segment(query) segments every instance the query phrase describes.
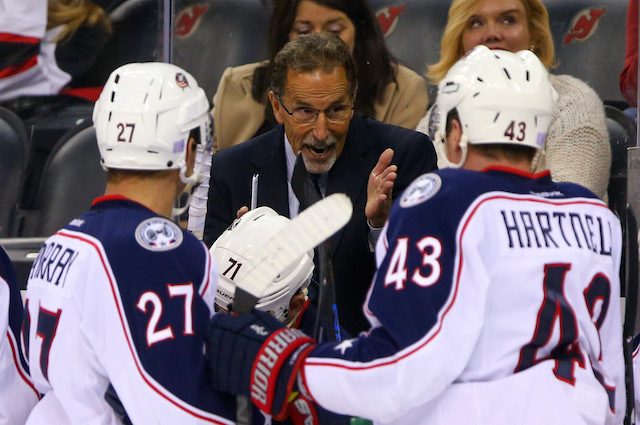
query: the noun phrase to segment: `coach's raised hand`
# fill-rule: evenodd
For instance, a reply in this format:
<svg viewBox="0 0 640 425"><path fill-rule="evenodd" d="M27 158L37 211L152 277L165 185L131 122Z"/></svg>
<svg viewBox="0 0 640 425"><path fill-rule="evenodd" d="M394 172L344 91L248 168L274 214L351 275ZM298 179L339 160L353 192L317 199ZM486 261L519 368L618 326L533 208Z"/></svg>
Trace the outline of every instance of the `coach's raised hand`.
<svg viewBox="0 0 640 425"><path fill-rule="evenodd" d="M397 177L397 165L391 165L394 152L391 148L387 148L380 156L368 179L367 194L367 202L365 208L365 213L370 225L375 228L379 228L383 226L389 215L393 201L392 196L394 182Z"/></svg>

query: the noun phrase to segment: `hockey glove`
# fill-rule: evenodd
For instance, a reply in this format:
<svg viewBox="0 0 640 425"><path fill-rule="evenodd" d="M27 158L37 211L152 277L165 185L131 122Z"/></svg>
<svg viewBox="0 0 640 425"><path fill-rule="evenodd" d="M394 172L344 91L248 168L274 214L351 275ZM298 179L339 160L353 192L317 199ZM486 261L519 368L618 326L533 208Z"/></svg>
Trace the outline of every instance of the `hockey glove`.
<svg viewBox="0 0 640 425"><path fill-rule="evenodd" d="M320 423L316 409L312 402L298 392L293 392L289 398L289 403L287 409L287 415L290 421L294 425L319 425Z"/></svg>
<svg viewBox="0 0 640 425"><path fill-rule="evenodd" d="M316 344L313 339L297 329L286 328L283 324L268 313L254 310L250 314L238 315L216 314L209 323L207 333L210 369L209 373L211 382L215 389L234 394L250 395L254 403L264 412L271 415L277 420L282 420L287 416L286 410L290 394L293 388L298 371L306 357Z"/></svg>

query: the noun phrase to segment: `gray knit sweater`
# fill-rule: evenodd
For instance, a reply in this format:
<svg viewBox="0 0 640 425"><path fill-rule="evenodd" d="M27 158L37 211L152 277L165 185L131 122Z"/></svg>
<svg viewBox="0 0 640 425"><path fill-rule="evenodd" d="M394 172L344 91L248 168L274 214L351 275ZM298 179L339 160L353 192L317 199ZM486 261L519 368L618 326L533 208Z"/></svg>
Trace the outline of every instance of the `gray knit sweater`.
<svg viewBox="0 0 640 425"><path fill-rule="evenodd" d="M611 153L604 111L603 103L593 89L584 82L569 75L550 75L551 82L559 95L546 141L545 148L537 154L532 163L532 172L538 173L549 168L554 182L574 182L588 188L605 201L609 176ZM429 135L433 141L435 129L429 127L430 109L417 126L416 130ZM438 156L438 167L443 168L448 166L443 143L433 142Z"/></svg>

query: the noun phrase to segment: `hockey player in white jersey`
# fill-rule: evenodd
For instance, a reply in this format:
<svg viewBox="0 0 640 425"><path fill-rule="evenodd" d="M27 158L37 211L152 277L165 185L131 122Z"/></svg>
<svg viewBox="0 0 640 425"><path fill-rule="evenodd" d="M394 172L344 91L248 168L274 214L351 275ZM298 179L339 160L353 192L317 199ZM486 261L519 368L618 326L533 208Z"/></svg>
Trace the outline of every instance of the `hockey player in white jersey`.
<svg viewBox="0 0 640 425"><path fill-rule="evenodd" d="M640 425L640 333L634 337L633 344L634 350L632 354L632 369L633 373L634 395L634 410L635 424Z"/></svg>
<svg viewBox="0 0 640 425"><path fill-rule="evenodd" d="M16 277L10 260L5 251L0 246L0 425L24 425L31 410L39 399L39 393L35 388L29 375L29 371L24 357L19 338L23 312L23 306Z"/></svg>
<svg viewBox="0 0 640 425"><path fill-rule="evenodd" d="M549 82L547 70L531 52L492 51L480 45L459 61L440 84L438 98L438 139L445 144L449 161L464 169L446 169L418 177L395 204L376 246L377 272L363 308L372 326L368 333L342 342L317 345L303 333L284 328L261 311L237 317L215 316L208 328L212 382L221 390L250 395L262 410L274 413L286 408L286 392L295 388L329 410L373 419L376 424L620 424L625 413L625 399L621 317L619 304L621 236L619 220L592 192L572 183L553 183L549 171L534 176L529 172L532 158L543 146L557 95ZM223 373L230 367L247 380L231 380ZM244 350L254 356L230 357L229 351ZM234 347L216 348L216 341L223 340Z"/></svg>
<svg viewBox="0 0 640 425"><path fill-rule="evenodd" d="M219 267L219 279L216 295L216 307L227 313L232 303L235 291L235 279L242 267L248 268L255 260L260 247L281 230L290 220L266 206L261 206L244 214L233 222L231 226L218 237L210 249ZM285 324L292 327L300 327L301 313L307 310L309 302L306 290L311 280L314 268L313 257L313 251L301 255L299 259L286 270L279 274L269 292L263 295L256 305L257 309L268 312Z"/></svg>
<svg viewBox="0 0 640 425"><path fill-rule="evenodd" d="M27 314L23 326L32 373L37 389L46 395L29 416L28 424L119 424L123 421L136 425L161 424L235 424L235 397L212 390L205 373L205 331L207 322L214 313L217 267L206 246L170 220L173 205L187 184L195 184L201 177L193 167L197 144L211 148L211 126L208 98L192 76L177 66L159 63L125 64L111 74L95 107L93 116L102 163L109 173L105 195L95 200L90 210L74 220L46 241L32 267L27 286ZM119 400L124 409L115 410L105 399ZM254 423L263 423L266 417L257 411Z"/></svg>
<svg viewBox="0 0 640 425"><path fill-rule="evenodd" d="M254 264L261 247L263 246L290 222L289 218L280 215L270 207L262 206L247 212L237 219L219 236L210 249L219 267L219 279L216 294L216 309L228 313L233 302L236 286L236 278L242 268L248 269ZM311 304L307 292L314 271L313 250L303 254L291 265L277 276L267 292L257 302L255 308L270 314L289 327L299 329L308 334L313 334L317 311ZM315 406L307 399L298 393L294 395L287 412L288 420L294 424L311 425L315 424L330 425L341 425L351 423L350 417L336 414ZM346 334L346 330L341 329L342 334Z"/></svg>

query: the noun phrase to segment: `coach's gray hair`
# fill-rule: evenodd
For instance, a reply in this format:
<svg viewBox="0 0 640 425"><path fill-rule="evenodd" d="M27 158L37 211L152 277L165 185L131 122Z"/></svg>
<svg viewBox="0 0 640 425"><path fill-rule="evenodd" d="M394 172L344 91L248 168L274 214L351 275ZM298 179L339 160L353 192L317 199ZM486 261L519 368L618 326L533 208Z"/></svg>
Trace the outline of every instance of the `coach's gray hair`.
<svg viewBox="0 0 640 425"><path fill-rule="evenodd" d="M271 82L271 90L280 95L284 95L288 68L300 72L311 72L317 70L329 73L338 67L343 67L350 85L349 90L351 95L355 97L357 87L356 72L354 61L348 46L337 35L304 34L297 37L285 45L278 53L275 58Z"/></svg>

